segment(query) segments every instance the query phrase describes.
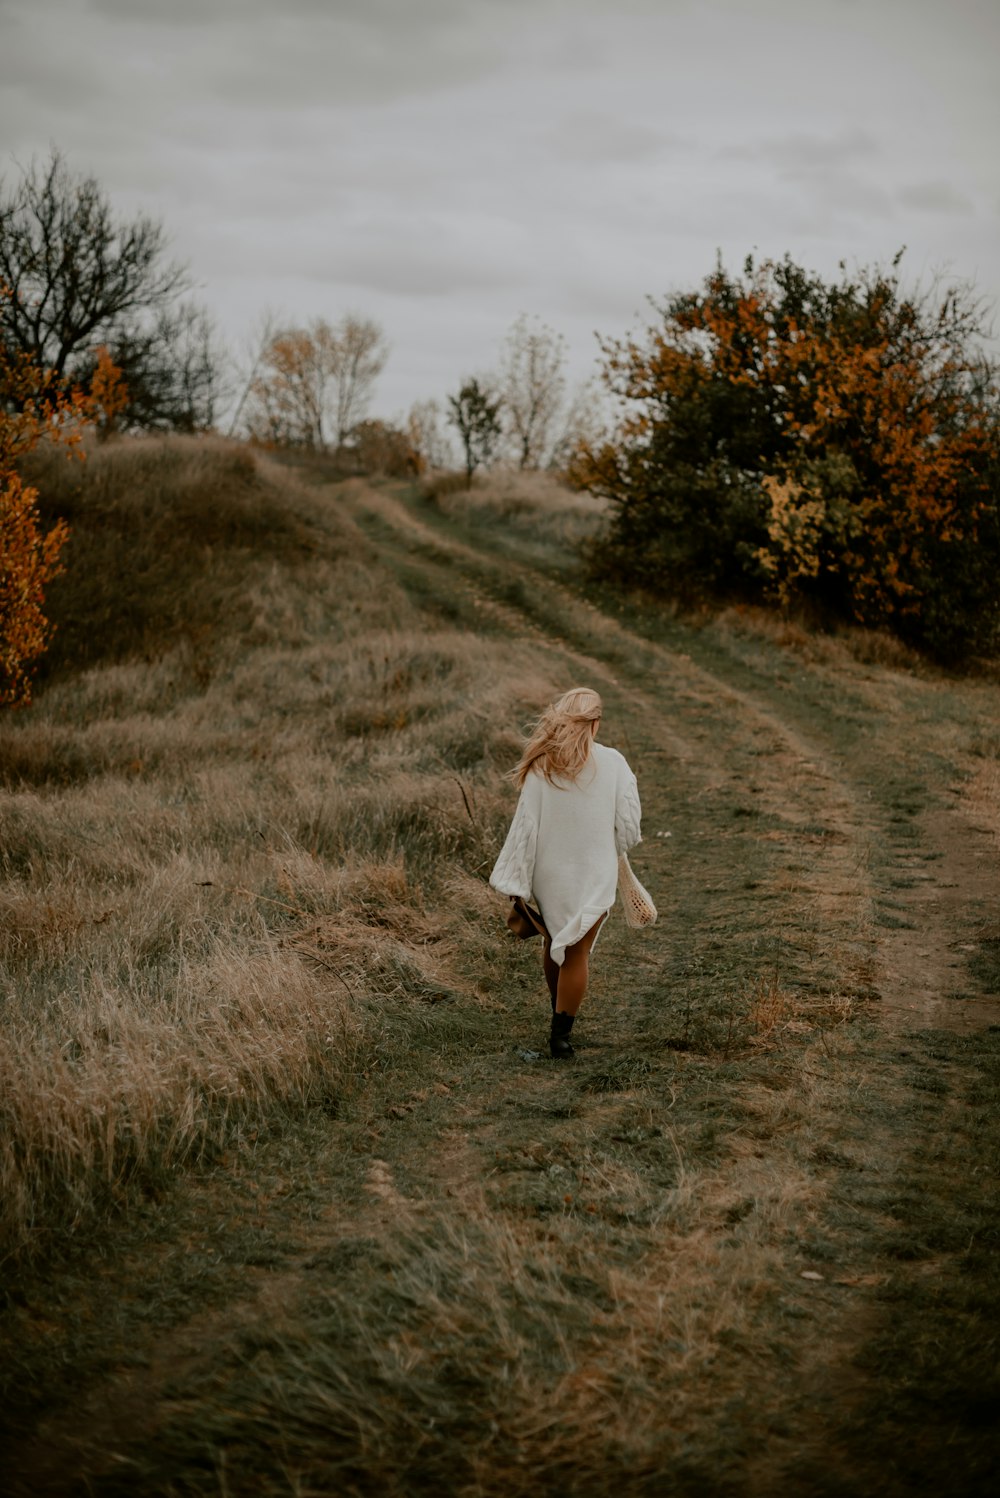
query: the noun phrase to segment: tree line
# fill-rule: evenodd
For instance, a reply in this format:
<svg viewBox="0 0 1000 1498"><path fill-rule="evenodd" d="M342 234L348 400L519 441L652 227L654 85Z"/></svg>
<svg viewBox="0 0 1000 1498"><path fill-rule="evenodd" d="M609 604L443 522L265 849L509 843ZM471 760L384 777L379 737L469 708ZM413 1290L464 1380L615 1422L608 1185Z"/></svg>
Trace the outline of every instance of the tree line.
<svg viewBox="0 0 1000 1498"><path fill-rule="evenodd" d="M188 268L170 259L163 225L146 215L119 217L96 178L74 174L56 149L44 163L33 162L13 184L0 179L0 705L28 702L33 664L45 648L49 629L42 610L45 588L61 568L66 525L43 529L34 488L21 477L25 457L42 439L69 443L82 458L81 427L91 425L102 440L120 432L215 431L228 407L228 433L263 445L345 456L361 470L406 476L455 463L446 428L451 424L460 438L467 477L502 454L529 468L564 461L583 405L565 400L565 344L552 330L521 317L508 334L501 372L490 381L466 380L445 407L433 400L416 403L402 422L373 421L366 415L389 348L376 322L349 312L334 324L320 317L301 327L266 318L242 371L228 359L208 312L193 299Z"/></svg>
<svg viewBox="0 0 1000 1498"><path fill-rule="evenodd" d="M126 399L103 430L196 432L213 429L228 412L227 431L264 444L327 452L373 444L379 431L359 431L389 352L385 334L375 321L350 313L333 323L319 317L300 327L266 316L243 369L228 356L207 311L192 299L189 270L170 259L163 225L145 215L119 219L96 178L75 175L57 150L44 163L34 163L10 186L0 181L0 338L8 351L23 357L46 376L46 389L89 389L102 356L118 369ZM559 463L583 404L566 400L565 341L545 324L521 316L508 333L498 374L466 381L445 406L433 401L418 402L401 422L380 424L383 445L431 467L453 459L443 426L455 427L469 471L502 455L527 468Z"/></svg>
<svg viewBox="0 0 1000 1498"><path fill-rule="evenodd" d="M119 219L95 178L75 176L55 150L10 187L0 180L0 704L29 700L32 665L47 641L43 591L59 568L65 528L42 531L34 491L19 476L23 457L42 437L71 442L84 421L105 437L119 431L213 431L227 409L229 434L267 446L336 454L365 471L403 477L456 465L449 427L457 438L466 482L498 460L526 469L548 467L608 501L609 524L589 550L590 569L616 583L684 599L737 599L808 611L820 624L848 620L889 630L946 661L1000 647L1000 403L996 360L988 356L986 310L971 288L944 286L908 292L894 263L827 281L791 261L746 261L739 276L718 264L699 288L669 297L644 333L602 341L599 383L618 414L604 417L593 385L568 390L565 340L539 319L521 315L507 332L496 371L464 378L447 400L418 402L395 423L367 416L389 346L378 323L353 313L296 327L265 318L241 371L230 369L207 311L192 300L189 271L169 259L163 226L145 215Z"/></svg>
<svg viewBox="0 0 1000 1498"><path fill-rule="evenodd" d="M393 423L366 418L375 382L389 355L384 333L375 321L347 313L336 325L317 318L305 327L280 327L268 316L257 338L229 427L234 435L241 430L262 445L355 455L361 468L375 468L394 477L453 466L456 459L445 428L453 427L469 484L476 470L502 459L523 469L564 468L577 441L592 425L593 404L585 388L572 394L567 390L565 339L541 321L523 314L514 321L504 340L499 368L491 374L468 377L444 403L432 399L414 403L403 420Z"/></svg>

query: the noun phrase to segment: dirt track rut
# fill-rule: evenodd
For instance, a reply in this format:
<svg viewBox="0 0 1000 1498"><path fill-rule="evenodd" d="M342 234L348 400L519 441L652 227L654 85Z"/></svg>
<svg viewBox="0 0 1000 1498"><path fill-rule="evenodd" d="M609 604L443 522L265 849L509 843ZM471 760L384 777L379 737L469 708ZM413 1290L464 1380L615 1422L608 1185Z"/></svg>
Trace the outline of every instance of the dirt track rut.
<svg viewBox="0 0 1000 1498"><path fill-rule="evenodd" d="M345 491L350 514L379 547L422 569L423 585L463 609L472 627L497 630L539 654L564 676L593 681L615 706L622 748L634 750L647 805L659 819L676 818L680 797L692 808L705 797L730 797L737 817L767 812L776 824L766 831L770 887L792 921L828 950L831 982L876 1000L889 1025L973 1029L1000 1019L997 984L972 972L967 957L1000 935L1000 845L946 780L930 798L920 762L935 758L936 742L921 743L901 688L895 710L868 732L864 714L886 710L884 673L866 703L864 671L822 673L809 698L781 673L748 686L748 669L738 656L701 664L686 650L671 649L602 611L547 573L443 534L389 492L358 483ZM721 897L740 906L749 920L762 896L756 891L706 890L708 905ZM773 935L774 910L768 907L765 920ZM691 837L700 841L703 830L692 824Z"/></svg>

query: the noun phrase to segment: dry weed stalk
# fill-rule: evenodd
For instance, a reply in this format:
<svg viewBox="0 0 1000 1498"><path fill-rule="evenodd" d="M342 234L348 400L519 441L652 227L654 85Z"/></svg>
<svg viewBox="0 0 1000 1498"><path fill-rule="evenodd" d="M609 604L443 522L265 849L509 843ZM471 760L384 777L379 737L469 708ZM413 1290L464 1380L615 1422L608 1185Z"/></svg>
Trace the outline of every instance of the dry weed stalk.
<svg viewBox="0 0 1000 1498"><path fill-rule="evenodd" d="M760 975L751 990L748 1014L748 1019L753 1031L752 1042L757 1045L779 1044L781 1031L787 1023L791 1013L791 998L779 982L777 973L768 977Z"/></svg>

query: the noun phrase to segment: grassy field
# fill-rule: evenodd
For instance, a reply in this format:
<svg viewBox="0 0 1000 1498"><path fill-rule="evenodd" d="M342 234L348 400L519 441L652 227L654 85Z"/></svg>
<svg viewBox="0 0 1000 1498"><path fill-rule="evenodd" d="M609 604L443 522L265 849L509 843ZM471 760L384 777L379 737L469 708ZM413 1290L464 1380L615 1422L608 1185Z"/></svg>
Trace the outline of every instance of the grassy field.
<svg viewBox="0 0 1000 1498"><path fill-rule="evenodd" d="M876 637L814 638L791 624L737 612L696 621L584 586L572 550L601 520L594 503L541 482L496 477L471 492L331 481L219 442L150 440L97 450L83 471L52 464L40 474L47 505L73 524L67 573L50 594L59 629L33 709L0 722L0 938L4 1421L14 1493L275 1494L842 1494L991 1491L997 1453L997 1157L1000 1080L1000 689L987 675L949 680ZM636 937L615 919L601 938L573 1065L551 1064L536 944L511 942L486 879L514 804L504 777L527 719L564 687L583 681L605 695L604 733L638 772L646 838L633 860L662 910L659 926Z"/></svg>

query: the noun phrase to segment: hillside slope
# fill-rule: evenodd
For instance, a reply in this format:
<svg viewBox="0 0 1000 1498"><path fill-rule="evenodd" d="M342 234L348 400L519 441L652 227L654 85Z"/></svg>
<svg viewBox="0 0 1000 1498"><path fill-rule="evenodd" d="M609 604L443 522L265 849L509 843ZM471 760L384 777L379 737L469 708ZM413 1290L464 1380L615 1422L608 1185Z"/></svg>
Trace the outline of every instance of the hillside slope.
<svg viewBox="0 0 1000 1498"><path fill-rule="evenodd" d="M438 506L396 488L313 484L245 454L178 444L142 455L147 475L202 465L197 515L169 524L141 568L149 611L124 648L63 653L31 714L1 724L5 1022L5 1232L18 1264L3 1327L17 1492L274 1493L844 1493L987 1492L996 1458L993 1365L1000 922L997 687L858 661L837 644L765 636L737 618L694 627L586 593L546 516ZM646 835L634 863L660 904L660 925L637 939L615 919L601 939L573 1066L543 1058L546 1010L532 943L511 943L485 879L514 802L502 779L524 720L558 690L584 680L605 696L604 734L638 770ZM80 489L76 527L113 552L97 489ZM113 604L79 594L63 619L75 639ZM206 540L205 495L227 488L227 534ZM209 579L215 592L196 646L181 628ZM106 457L112 487L138 459L128 449ZM173 489L150 503L157 516L186 514ZM159 550L170 547L170 578L154 584ZM241 508L270 517L253 540Z"/></svg>

